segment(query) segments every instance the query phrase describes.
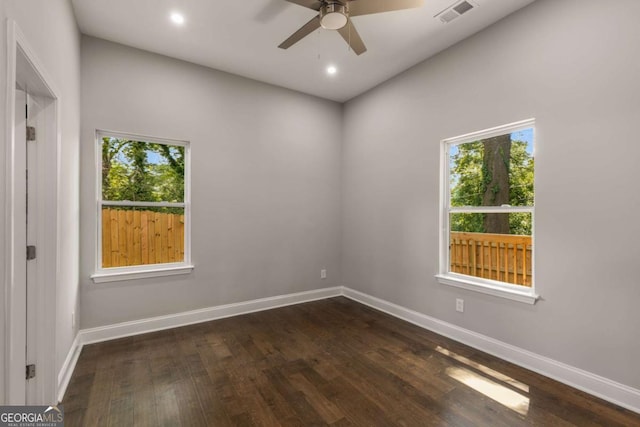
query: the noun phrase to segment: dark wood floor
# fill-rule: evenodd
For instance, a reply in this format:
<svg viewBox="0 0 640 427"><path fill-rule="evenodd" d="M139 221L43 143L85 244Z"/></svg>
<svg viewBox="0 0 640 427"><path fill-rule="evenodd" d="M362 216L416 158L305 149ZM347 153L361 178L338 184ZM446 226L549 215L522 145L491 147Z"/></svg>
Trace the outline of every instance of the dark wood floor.
<svg viewBox="0 0 640 427"><path fill-rule="evenodd" d="M220 320L86 346L83 350L63 401L66 425L129 426L172 426L237 425L292 426L332 425L341 426L516 426L520 425L563 426L640 426L640 416L544 377L341 297Z"/></svg>

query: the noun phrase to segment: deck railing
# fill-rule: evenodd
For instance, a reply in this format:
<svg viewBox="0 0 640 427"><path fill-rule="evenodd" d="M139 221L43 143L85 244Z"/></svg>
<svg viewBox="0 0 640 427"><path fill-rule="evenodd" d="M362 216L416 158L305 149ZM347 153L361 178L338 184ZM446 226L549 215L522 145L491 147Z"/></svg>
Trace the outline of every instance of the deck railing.
<svg viewBox="0 0 640 427"><path fill-rule="evenodd" d="M531 236L480 233L450 232L450 267L452 272L500 281L523 286L532 287L532 243Z"/></svg>

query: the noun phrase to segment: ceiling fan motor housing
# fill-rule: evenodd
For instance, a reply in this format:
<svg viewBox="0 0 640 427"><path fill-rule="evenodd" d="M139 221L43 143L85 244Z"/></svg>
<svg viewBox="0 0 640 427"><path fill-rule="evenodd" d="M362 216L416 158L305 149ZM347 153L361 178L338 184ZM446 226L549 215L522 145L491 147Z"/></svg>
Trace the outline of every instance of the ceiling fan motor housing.
<svg viewBox="0 0 640 427"><path fill-rule="evenodd" d="M322 27L326 29L335 30L342 28L347 24L349 12L346 2L344 4L338 1L333 2L329 1L324 3L320 9L320 22Z"/></svg>
<svg viewBox="0 0 640 427"><path fill-rule="evenodd" d="M351 3L355 0L286 0L288 1L318 12L314 17L281 43L278 48L287 49L321 27L325 29L336 30L358 56L368 50L350 19L351 12L357 16L421 7L425 0L361 0ZM466 2L468 0L456 0Z"/></svg>

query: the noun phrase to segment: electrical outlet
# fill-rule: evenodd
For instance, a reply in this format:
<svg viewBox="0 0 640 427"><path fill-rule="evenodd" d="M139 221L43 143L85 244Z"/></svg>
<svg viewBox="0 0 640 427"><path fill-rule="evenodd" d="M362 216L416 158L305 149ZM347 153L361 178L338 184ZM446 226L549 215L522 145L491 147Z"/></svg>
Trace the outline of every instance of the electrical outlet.
<svg viewBox="0 0 640 427"><path fill-rule="evenodd" d="M325 269L321 269L320 278L322 279L326 279L327 277L327 270Z"/></svg>
<svg viewBox="0 0 640 427"><path fill-rule="evenodd" d="M456 299L456 311L459 312L464 312L464 300L462 299Z"/></svg>

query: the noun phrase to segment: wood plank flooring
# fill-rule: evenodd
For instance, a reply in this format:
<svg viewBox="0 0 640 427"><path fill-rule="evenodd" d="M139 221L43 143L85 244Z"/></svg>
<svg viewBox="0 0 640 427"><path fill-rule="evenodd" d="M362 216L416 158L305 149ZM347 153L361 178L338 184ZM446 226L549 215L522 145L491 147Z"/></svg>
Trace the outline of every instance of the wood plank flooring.
<svg viewBox="0 0 640 427"><path fill-rule="evenodd" d="M322 425L343 426L640 426L640 416L562 384L344 298L340 297L85 346L81 354L63 402L66 426L318 426Z"/></svg>

